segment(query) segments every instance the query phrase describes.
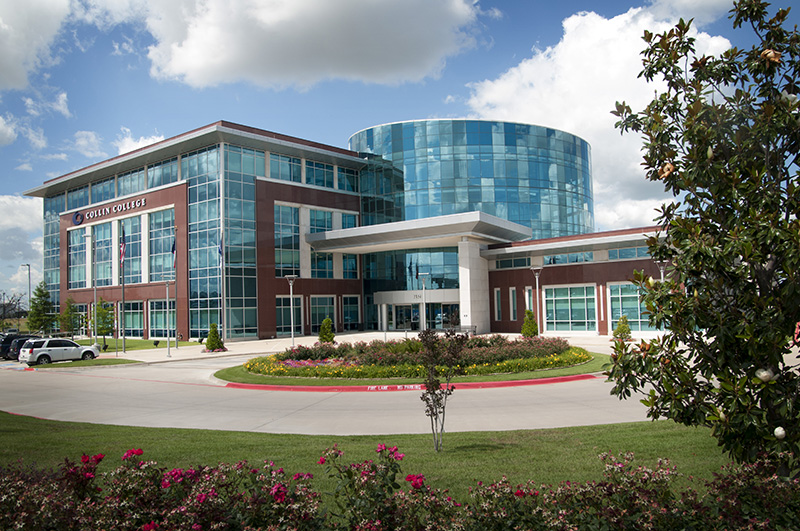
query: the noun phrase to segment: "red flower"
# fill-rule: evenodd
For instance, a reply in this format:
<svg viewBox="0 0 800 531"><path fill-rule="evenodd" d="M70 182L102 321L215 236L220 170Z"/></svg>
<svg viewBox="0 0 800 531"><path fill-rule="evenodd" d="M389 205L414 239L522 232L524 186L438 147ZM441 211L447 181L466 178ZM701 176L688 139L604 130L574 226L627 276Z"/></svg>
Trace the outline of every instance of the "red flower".
<svg viewBox="0 0 800 531"><path fill-rule="evenodd" d="M324 456L321 456L319 460L318 459L318 464L325 464L326 460Z"/></svg>
<svg viewBox="0 0 800 531"><path fill-rule="evenodd" d="M519 489L513 494L518 497L523 497L525 496L525 492L520 489Z"/></svg>
<svg viewBox="0 0 800 531"><path fill-rule="evenodd" d="M89 455L83 454L81 458L81 462L84 463L88 463L90 459Z"/></svg>
<svg viewBox="0 0 800 531"><path fill-rule="evenodd" d="M421 489L424 485L424 475L420 474L419 475L409 474L406 478L406 482L411 482L411 486L415 489Z"/></svg>

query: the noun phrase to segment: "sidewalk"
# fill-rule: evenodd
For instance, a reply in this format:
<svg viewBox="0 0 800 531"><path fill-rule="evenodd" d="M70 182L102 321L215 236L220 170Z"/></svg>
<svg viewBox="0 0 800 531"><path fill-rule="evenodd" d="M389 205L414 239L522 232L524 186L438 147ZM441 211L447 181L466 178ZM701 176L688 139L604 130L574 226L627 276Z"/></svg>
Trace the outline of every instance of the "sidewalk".
<svg viewBox="0 0 800 531"><path fill-rule="evenodd" d="M114 352L114 342L109 342L109 349L100 355L100 359L119 358L140 361L146 363L159 363L239 356L249 356L254 357L283 351L292 346L292 339L287 336L275 339L230 341L226 342L227 352L209 353L202 352L205 346L198 343L176 348L173 341L170 348L159 348L121 352L122 344L118 342L119 351ZM416 332L399 332L393 331L385 332L367 332L343 333L336 334L336 342L341 343L370 342L374 340L401 340L407 337L416 337ZM611 354L610 338L605 336L566 337L570 345L583 347L590 352ZM309 346L317 342L317 336L296 336L294 344ZM518 334L503 334L512 337L518 337Z"/></svg>

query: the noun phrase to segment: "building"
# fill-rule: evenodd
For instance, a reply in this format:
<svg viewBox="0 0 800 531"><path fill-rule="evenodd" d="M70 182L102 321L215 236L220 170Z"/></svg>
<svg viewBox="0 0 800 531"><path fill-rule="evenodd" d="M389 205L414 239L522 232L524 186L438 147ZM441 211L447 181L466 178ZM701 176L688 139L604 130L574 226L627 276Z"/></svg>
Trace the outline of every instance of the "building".
<svg viewBox="0 0 800 531"><path fill-rule="evenodd" d="M212 323L218 323L226 338L268 338L292 333L315 335L324 317L330 317L338 331L460 326L480 333L519 331L526 308L539 308L540 327L547 332L608 334L620 314L627 313L634 329L644 322L630 279L634 267L658 275L658 268L646 255L645 240L656 228L594 233L590 149L584 140L565 132L534 125L472 120L425 120L383 125L360 131L351 137L349 150L222 121L53 179L25 194L44 198L44 279L56 305L71 301L81 313L90 313L95 300L114 305L121 333L129 337L205 337ZM536 278L531 268L543 267Z"/></svg>

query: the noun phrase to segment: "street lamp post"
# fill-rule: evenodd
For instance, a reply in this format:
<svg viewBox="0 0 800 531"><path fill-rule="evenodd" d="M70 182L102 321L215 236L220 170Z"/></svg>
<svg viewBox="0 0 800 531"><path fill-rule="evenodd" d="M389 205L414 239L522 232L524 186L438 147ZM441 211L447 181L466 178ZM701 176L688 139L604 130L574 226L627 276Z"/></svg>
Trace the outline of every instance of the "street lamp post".
<svg viewBox="0 0 800 531"><path fill-rule="evenodd" d="M660 271L660 278L661 282L663 282L665 278L665 270L668 263L668 260L654 260L655 263L658 267Z"/></svg>
<svg viewBox="0 0 800 531"><path fill-rule="evenodd" d="M537 330L541 335L540 320L539 286L539 278L543 270L543 266L535 266L530 268L533 273L535 277L536 293L536 320Z"/></svg>
<svg viewBox="0 0 800 531"><path fill-rule="evenodd" d="M96 280L95 257L94 240L92 228L88 227L88 232L85 236L88 242L87 246L90 253L91 265L91 279L93 290L93 318L92 320L93 344L96 344L97 330L97 291Z"/></svg>
<svg viewBox="0 0 800 531"><path fill-rule="evenodd" d="M294 281L299 277L296 275L285 275L284 279L285 278L288 282L290 289L290 323L291 331L292 347L296 346L295 345L295 327L294 323L293 300L293 287Z"/></svg>
<svg viewBox="0 0 800 531"><path fill-rule="evenodd" d="M422 277L422 303L420 323L420 331L427 330L427 322L426 299L425 295L426 289L426 278L430 273L419 273L419 276Z"/></svg>
<svg viewBox="0 0 800 531"><path fill-rule="evenodd" d="M21 264L26 267L27 267L28 271L28 313L30 312L31 304L31 268L30 264Z"/></svg>

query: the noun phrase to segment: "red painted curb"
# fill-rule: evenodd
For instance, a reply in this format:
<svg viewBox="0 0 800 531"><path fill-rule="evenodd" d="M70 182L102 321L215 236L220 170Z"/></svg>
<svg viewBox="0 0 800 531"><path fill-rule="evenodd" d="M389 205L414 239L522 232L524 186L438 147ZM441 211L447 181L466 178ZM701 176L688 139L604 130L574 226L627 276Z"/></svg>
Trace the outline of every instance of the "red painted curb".
<svg viewBox="0 0 800 531"><path fill-rule="evenodd" d="M423 391L423 384L384 385L372 386L328 386L278 385L246 384L229 382L224 386L229 388L274 391L317 392L363 392L406 391ZM552 384L593 379L600 377L590 374L548 378L510 381L484 382L468 382L460 383L454 386L458 389L483 389Z"/></svg>

